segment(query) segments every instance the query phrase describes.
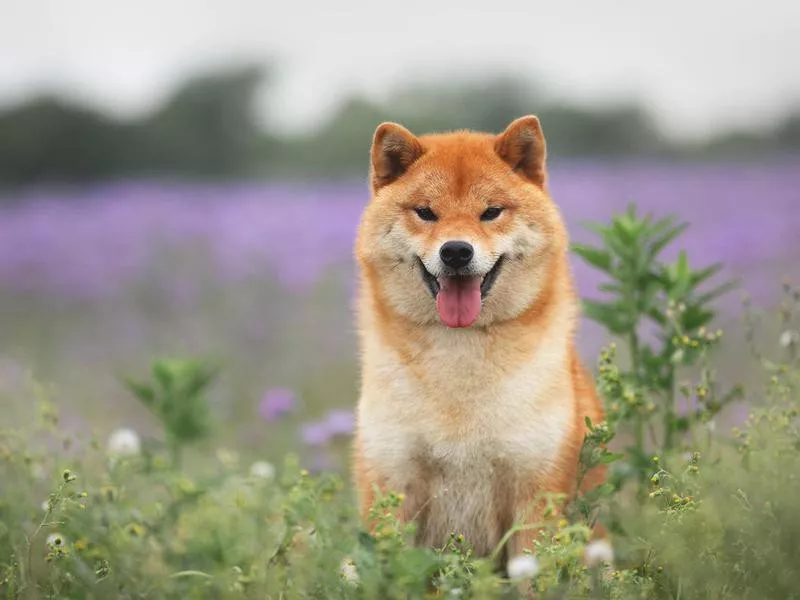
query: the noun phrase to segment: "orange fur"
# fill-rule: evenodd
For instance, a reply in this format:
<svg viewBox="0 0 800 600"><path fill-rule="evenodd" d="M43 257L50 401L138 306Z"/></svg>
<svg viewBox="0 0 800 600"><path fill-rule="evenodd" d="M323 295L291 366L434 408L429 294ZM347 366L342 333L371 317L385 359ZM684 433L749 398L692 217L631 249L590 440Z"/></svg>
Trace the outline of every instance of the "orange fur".
<svg viewBox="0 0 800 600"><path fill-rule="evenodd" d="M599 423L604 415L590 376L578 357L573 340L579 311L568 261L568 237L558 209L547 192L544 137L536 117L518 118L500 135L464 131L416 137L400 125L385 123L377 128L372 145L371 201L364 211L355 247L359 271L358 314L362 375L353 463L355 483L364 520L374 499L373 485L406 494L402 517L417 521L419 544L443 545L451 532L464 534L480 556L492 551L504 534L527 509L526 523L538 522L542 506L527 506L542 492L574 493L579 452L585 431L584 416ZM437 316L433 296L424 283L419 262L435 270L442 242L466 238L476 249L476 268L487 270L502 256L502 267L472 326L449 329ZM508 551L513 555L531 547L536 531L526 531L511 538ZM499 217L488 222L479 217L490 205L504 208ZM604 479L600 468L584 479L584 487L594 487ZM421 219L414 210L424 206L436 213L436 221Z"/></svg>

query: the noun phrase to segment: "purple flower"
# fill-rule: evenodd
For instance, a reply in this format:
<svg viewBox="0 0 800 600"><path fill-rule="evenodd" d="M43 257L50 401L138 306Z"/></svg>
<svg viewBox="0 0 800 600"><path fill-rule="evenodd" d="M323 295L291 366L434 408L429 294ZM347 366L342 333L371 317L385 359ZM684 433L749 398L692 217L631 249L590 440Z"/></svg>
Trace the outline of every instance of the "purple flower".
<svg viewBox="0 0 800 600"><path fill-rule="evenodd" d="M310 446L323 446L329 442L331 438L331 434L328 427L327 423L323 421L316 421L307 423L301 426L301 437L304 443Z"/></svg>
<svg viewBox="0 0 800 600"><path fill-rule="evenodd" d="M328 471L330 471L338 467L338 461L333 457L328 454L318 452L313 457L309 466L308 465L309 472L316 475Z"/></svg>
<svg viewBox="0 0 800 600"><path fill-rule="evenodd" d="M286 388L272 388L265 393L258 405L258 411L261 418L269 422L275 421L283 416L292 412L296 406L296 399L294 393L290 390Z"/></svg>
<svg viewBox="0 0 800 600"><path fill-rule="evenodd" d="M348 436L352 435L355 423L354 414L352 410L340 409L334 409L329 412L325 421L330 437L343 436Z"/></svg>

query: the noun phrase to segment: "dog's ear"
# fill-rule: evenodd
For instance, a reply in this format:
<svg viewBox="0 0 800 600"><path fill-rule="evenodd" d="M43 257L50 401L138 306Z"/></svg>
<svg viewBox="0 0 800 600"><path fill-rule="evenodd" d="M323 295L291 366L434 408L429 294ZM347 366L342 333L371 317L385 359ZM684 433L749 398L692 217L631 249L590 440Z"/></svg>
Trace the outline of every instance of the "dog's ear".
<svg viewBox="0 0 800 600"><path fill-rule="evenodd" d="M374 134L371 149L371 158L372 184L375 191L401 177L408 169L423 153L423 147L417 138L409 131L401 125L390 122L384 122L378 126Z"/></svg>
<svg viewBox="0 0 800 600"><path fill-rule="evenodd" d="M515 120L509 124L505 131L497 136L495 143L495 152L518 173L526 179L540 187L544 187L546 178L546 144L539 119L535 116L529 115Z"/></svg>

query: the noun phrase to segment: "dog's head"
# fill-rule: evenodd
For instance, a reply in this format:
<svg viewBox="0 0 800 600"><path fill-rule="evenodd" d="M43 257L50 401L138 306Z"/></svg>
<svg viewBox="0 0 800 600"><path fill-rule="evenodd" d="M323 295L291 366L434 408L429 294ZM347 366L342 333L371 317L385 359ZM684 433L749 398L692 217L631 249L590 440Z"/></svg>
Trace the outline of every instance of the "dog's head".
<svg viewBox="0 0 800 600"><path fill-rule="evenodd" d="M372 198L363 215L356 251L365 277L369 279L380 302L386 303L399 313L419 324L440 322L449 327L483 326L518 317L534 304L550 274L556 258L564 254L568 241L559 211L546 191L545 142L539 121L534 115L515 120L499 135L471 132L458 132L417 137L397 123L382 123L375 132L371 152L371 176Z"/></svg>

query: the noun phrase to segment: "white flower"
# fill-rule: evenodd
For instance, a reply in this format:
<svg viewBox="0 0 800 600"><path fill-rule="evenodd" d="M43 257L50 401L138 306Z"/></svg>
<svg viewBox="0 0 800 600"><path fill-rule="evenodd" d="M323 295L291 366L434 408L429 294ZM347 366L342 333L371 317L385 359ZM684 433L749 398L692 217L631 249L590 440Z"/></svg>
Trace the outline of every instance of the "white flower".
<svg viewBox="0 0 800 600"><path fill-rule="evenodd" d="M49 500L44 500L41 505L42 510L46 512L47 511L49 510L50 506Z"/></svg>
<svg viewBox="0 0 800 600"><path fill-rule="evenodd" d="M139 435L133 430L129 428L119 428L110 434L108 442L107 450L110 455L119 457L124 456L133 456L139 454L141 446Z"/></svg>
<svg viewBox="0 0 800 600"><path fill-rule="evenodd" d="M781 347L787 348L793 345L797 344L800 339L800 335L797 331L791 330L787 330L781 333L779 340L779 343Z"/></svg>
<svg viewBox="0 0 800 600"><path fill-rule="evenodd" d="M57 533L51 533L47 538L46 542L48 546L53 548L64 547L66 544L65 538L61 534Z"/></svg>
<svg viewBox="0 0 800 600"><path fill-rule="evenodd" d="M272 479L275 475L275 469L273 465L266 461L261 460L253 462L250 468L250 475L253 477L265 479Z"/></svg>
<svg viewBox="0 0 800 600"><path fill-rule="evenodd" d="M584 548L584 561L588 567L593 567L602 564L612 565L614 558L614 553L611 544L606 540L599 539L591 542Z"/></svg>
<svg viewBox="0 0 800 600"><path fill-rule="evenodd" d="M359 577L356 566L352 560L353 559L346 558L342 560L340 567L340 576L347 582L356 585L359 581Z"/></svg>
<svg viewBox="0 0 800 600"><path fill-rule="evenodd" d="M536 576L540 569L537 559L532 555L522 554L524 555L518 555L510 559L507 564L507 570L509 578L513 580L520 579L528 579Z"/></svg>

